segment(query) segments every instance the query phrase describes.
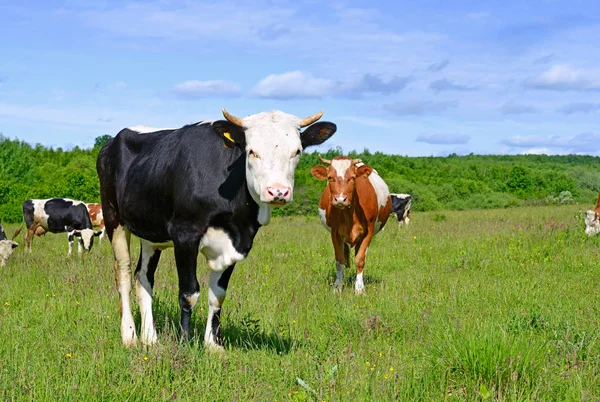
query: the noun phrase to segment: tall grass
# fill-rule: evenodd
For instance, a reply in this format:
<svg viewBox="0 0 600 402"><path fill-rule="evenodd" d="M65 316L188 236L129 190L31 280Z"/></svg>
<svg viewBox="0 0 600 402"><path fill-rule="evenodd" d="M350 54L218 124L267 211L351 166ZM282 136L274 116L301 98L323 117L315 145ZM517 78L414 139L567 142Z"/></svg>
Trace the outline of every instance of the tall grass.
<svg viewBox="0 0 600 402"><path fill-rule="evenodd" d="M456 212L415 213L408 228L399 229L393 221L372 241L365 270L366 295L353 295L354 271L347 269L344 292L338 296L332 289L335 271L329 235L313 217L278 218L260 231L250 256L235 268L222 314L225 354L206 353L202 345L206 316L206 287L209 271L201 257L197 273L203 291L191 325L196 335L188 344L178 344L175 327L179 317L173 251L164 252L156 276L154 307L160 345L125 349L120 342L118 301L112 269L112 250L107 243L96 245L87 257L67 257L66 235L50 235L34 240L32 256L19 249L0 274L0 400L294 400L416 400L600 400L599 285L600 238L586 238L575 206ZM134 239L132 255L137 256L140 248ZM139 328L139 309L134 308Z"/></svg>

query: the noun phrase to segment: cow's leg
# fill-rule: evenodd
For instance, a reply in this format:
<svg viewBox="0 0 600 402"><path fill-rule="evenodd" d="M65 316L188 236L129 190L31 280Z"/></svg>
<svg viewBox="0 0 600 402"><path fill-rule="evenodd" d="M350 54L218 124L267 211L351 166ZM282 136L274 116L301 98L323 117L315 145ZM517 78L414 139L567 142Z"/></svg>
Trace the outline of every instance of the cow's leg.
<svg viewBox="0 0 600 402"><path fill-rule="evenodd" d="M370 227L366 237L358 244L356 248L356 252L355 261L357 274L355 284L355 294L362 294L364 291L363 273L364 267L366 260L366 255L368 247L373 236L373 227Z"/></svg>
<svg viewBox="0 0 600 402"><path fill-rule="evenodd" d="M68 255L70 256L72 252L72 246L74 239L74 231L70 231L72 232L67 232L68 234Z"/></svg>
<svg viewBox="0 0 600 402"><path fill-rule="evenodd" d="M173 238L179 283L179 299L181 315L180 321L179 336L181 340L189 339L190 333L189 327L192 311L197 302L199 294L199 285L196 275L196 269L200 238L198 231L193 228L178 227L170 230L171 237Z"/></svg>
<svg viewBox="0 0 600 402"><path fill-rule="evenodd" d="M223 271L219 271L211 270L210 277L208 295L208 315L204 341L205 345L209 348L218 350L222 349L222 337L220 316L222 306L226 296L226 292L231 275L236 264L232 264Z"/></svg>
<svg viewBox="0 0 600 402"><path fill-rule="evenodd" d="M152 309L152 299L154 280L154 276L161 254L161 250L156 248L148 241L141 239L141 247L140 256L135 274L135 282L136 292L140 308L141 320L141 343L149 345L157 343L157 336L154 324Z"/></svg>
<svg viewBox="0 0 600 402"><path fill-rule="evenodd" d="M332 231L332 235L331 235L334 248L336 264L336 279L334 283L334 292L342 292L342 287L344 274L344 270L346 262L346 254L344 250L345 245L343 239Z"/></svg>
<svg viewBox="0 0 600 402"><path fill-rule="evenodd" d="M101 228L101 233L99 237L99 243L101 243L106 233L106 228L105 226Z"/></svg>
<svg viewBox="0 0 600 402"><path fill-rule="evenodd" d="M81 254L82 252L82 241L79 237L77 242L78 246L78 254Z"/></svg>
<svg viewBox="0 0 600 402"><path fill-rule="evenodd" d="M130 302L131 280L130 252L129 248L130 244L130 234L128 230L119 224L115 229L112 236L112 243L115 259L115 276L117 288L120 295L121 305L121 335L123 343L127 346L133 346L137 343L137 338L134 321L132 316Z"/></svg>
<svg viewBox="0 0 600 402"><path fill-rule="evenodd" d="M36 228L37 227L33 226L29 228L28 228L26 233L24 237L24 241L25 247L31 254L32 250L32 242L35 234Z"/></svg>

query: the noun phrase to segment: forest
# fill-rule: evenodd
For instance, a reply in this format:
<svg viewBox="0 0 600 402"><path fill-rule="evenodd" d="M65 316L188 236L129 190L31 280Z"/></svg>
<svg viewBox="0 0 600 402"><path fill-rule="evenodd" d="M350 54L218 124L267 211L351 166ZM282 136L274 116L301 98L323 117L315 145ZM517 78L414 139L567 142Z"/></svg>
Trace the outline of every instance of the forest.
<svg viewBox="0 0 600 402"><path fill-rule="evenodd" d="M460 156L453 154L446 157L412 157L370 152L366 148L362 152L350 151L348 155L374 167L387 183L392 192L413 194L412 208L416 211L456 210L505 208L527 205L543 205L581 203L586 208L592 208L600 190L600 157L580 155L472 155ZM99 202L99 184L94 163L99 151L110 135L96 137L94 148L64 150L60 148L49 148L39 144L33 146L25 142L0 136L0 218L5 222L17 222L22 219L21 204L26 199L64 197L90 202ZM285 207L274 210L274 215L311 215L317 213L318 200L325 184L313 178L310 172L311 167L320 163L316 152L307 152L302 156L296 174L294 201ZM343 153L342 149L333 149L322 155L327 159Z"/></svg>

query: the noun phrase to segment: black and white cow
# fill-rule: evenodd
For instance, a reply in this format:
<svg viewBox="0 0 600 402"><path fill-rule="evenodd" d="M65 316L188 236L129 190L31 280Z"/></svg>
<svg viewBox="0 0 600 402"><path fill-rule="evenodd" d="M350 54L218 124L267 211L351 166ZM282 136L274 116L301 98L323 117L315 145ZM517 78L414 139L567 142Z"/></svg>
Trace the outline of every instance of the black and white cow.
<svg viewBox="0 0 600 402"><path fill-rule="evenodd" d="M328 122L314 123L322 116L322 112L303 118L277 111L260 113L243 118L233 116L223 109L224 120L202 122L177 129L164 129L142 133L140 128L122 130L101 149L97 161L102 205L106 231L114 249L116 281L121 301L121 335L124 345L133 345L138 341L130 304L131 274L129 245L131 232L140 238L141 250L135 273L135 287L141 315L141 341L144 345L157 343L152 310L152 296L155 272L162 250L168 247L174 247L179 283L180 324L179 331L181 339L188 339L191 313L197 302L200 288L196 275L197 256L200 251L207 260L211 271L208 294L208 316L204 342L208 348L222 349L220 314L234 265L248 255L258 229L270 221L272 207L283 205L292 200L295 169L304 148L322 143L336 132L336 125Z"/></svg>
<svg viewBox="0 0 600 402"><path fill-rule="evenodd" d="M404 225L408 226L410 221L410 213L412 201L412 196L408 194L391 194L392 202L392 212L396 214L400 226Z"/></svg>
<svg viewBox="0 0 600 402"><path fill-rule="evenodd" d="M25 248L31 252L31 248L34 235L43 236L46 232L55 233L59 233L68 232L69 254L71 254L74 237L78 237L78 251L81 252L82 247L87 253L92 249L94 236L98 236L102 233L101 231L95 232L92 228L91 221L85 203L79 201L63 198L54 198L52 199L33 199L25 201L22 206L24 219L27 229L24 240Z"/></svg>

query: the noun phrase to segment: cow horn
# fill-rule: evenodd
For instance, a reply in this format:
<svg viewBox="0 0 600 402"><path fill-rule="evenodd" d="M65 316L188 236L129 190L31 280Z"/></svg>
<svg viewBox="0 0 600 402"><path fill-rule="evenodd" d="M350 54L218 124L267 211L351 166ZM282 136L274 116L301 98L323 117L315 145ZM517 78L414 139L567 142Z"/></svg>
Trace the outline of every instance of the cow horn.
<svg viewBox="0 0 600 402"><path fill-rule="evenodd" d="M305 117L301 120L301 124L300 127L304 127L308 126L312 124L318 120L322 117L323 113L322 111L319 112L311 116Z"/></svg>
<svg viewBox="0 0 600 402"><path fill-rule="evenodd" d="M354 159L352 160L352 164L362 163L362 159L358 158L360 159Z"/></svg>
<svg viewBox="0 0 600 402"><path fill-rule="evenodd" d="M326 164L331 164L331 160L324 159L321 155L318 155L319 160L323 163Z"/></svg>
<svg viewBox="0 0 600 402"><path fill-rule="evenodd" d="M229 112L228 113L224 107L222 110L223 116L230 122L234 124L239 127L243 127L243 119L240 118L236 116L232 115Z"/></svg>

